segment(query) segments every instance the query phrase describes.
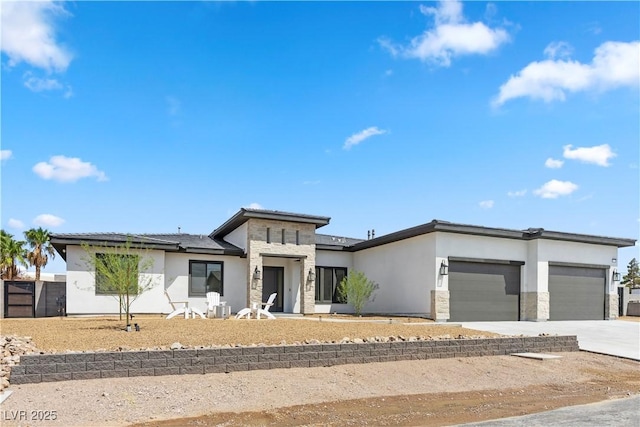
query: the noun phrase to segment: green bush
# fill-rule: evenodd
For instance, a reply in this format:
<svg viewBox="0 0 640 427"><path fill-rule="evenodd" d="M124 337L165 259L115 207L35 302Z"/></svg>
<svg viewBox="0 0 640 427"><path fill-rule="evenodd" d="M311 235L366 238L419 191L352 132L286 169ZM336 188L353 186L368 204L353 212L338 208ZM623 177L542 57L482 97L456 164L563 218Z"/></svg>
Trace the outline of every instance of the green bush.
<svg viewBox="0 0 640 427"><path fill-rule="evenodd" d="M342 281L339 286L339 293L349 304L353 305L356 315L360 316L363 308L367 302L371 299L374 293L378 288L377 284L367 278L363 272L352 270Z"/></svg>

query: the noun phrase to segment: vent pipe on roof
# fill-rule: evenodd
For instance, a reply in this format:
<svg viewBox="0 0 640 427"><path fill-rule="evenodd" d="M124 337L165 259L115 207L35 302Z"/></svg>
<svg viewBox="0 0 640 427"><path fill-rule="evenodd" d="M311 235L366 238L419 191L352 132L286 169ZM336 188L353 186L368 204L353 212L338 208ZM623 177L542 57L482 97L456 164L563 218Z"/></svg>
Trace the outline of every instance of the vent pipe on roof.
<svg viewBox="0 0 640 427"><path fill-rule="evenodd" d="M370 240L371 236L371 231L369 230L367 230L367 240Z"/></svg>
<svg viewBox="0 0 640 427"><path fill-rule="evenodd" d="M178 234L182 233L181 232L181 227L180 226L176 227L178 228Z"/></svg>
<svg viewBox="0 0 640 427"><path fill-rule="evenodd" d="M371 232L371 237L372 239L375 238L375 229L372 229Z"/></svg>

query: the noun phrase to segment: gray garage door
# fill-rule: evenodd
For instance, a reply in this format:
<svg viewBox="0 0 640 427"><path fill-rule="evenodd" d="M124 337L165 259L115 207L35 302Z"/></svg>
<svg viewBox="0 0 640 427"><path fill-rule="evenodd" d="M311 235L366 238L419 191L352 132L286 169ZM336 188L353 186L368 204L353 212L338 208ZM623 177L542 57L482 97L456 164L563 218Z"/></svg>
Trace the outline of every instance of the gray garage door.
<svg viewBox="0 0 640 427"><path fill-rule="evenodd" d="M557 266L549 266L549 320L604 320L605 295L606 285L605 281L606 273L605 269L573 267Z"/></svg>
<svg viewBox="0 0 640 427"><path fill-rule="evenodd" d="M520 269L520 265L479 263L473 262L461 262L451 261L449 268L450 314L450 321L519 321Z"/></svg>

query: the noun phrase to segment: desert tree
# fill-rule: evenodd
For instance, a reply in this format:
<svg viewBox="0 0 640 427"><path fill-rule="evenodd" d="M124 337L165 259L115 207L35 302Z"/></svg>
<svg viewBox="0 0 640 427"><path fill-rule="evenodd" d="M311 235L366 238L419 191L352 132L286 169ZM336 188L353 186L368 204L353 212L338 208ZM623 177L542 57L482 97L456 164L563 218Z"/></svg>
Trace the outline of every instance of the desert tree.
<svg viewBox="0 0 640 427"><path fill-rule="evenodd" d="M640 286L640 267L638 261L634 258L630 260L630 261L627 267L627 274L623 278L620 283L628 287L635 287Z"/></svg>
<svg viewBox="0 0 640 427"><path fill-rule="evenodd" d="M32 248L27 253L26 257L30 265L35 266L35 280L39 282L41 274L41 268L45 266L49 260L49 256L54 259L55 255L55 251L50 242L50 232L47 230L40 227L36 229L31 229L24 232L27 244Z"/></svg>
<svg viewBox="0 0 640 427"><path fill-rule="evenodd" d="M0 230L0 270L2 279L12 280L18 276L18 266L22 266L27 267L26 257L27 253L24 246L27 242L15 240L12 235L8 233L4 230Z"/></svg>
<svg viewBox="0 0 640 427"><path fill-rule="evenodd" d="M150 273L155 261L148 254L149 250L141 245L133 244L130 236L127 241L118 245L105 245L99 246L83 243L81 247L85 250L84 263L94 272L95 280L95 291L97 295L110 295L118 300L121 320L124 311L128 327L130 322L131 306L139 296L154 286L154 278Z"/></svg>
<svg viewBox="0 0 640 427"><path fill-rule="evenodd" d="M372 297L374 293L378 288L377 284L367 278L363 272L355 270L351 270L348 274L341 282L339 286L339 295L354 307L355 314L359 317L365 305Z"/></svg>

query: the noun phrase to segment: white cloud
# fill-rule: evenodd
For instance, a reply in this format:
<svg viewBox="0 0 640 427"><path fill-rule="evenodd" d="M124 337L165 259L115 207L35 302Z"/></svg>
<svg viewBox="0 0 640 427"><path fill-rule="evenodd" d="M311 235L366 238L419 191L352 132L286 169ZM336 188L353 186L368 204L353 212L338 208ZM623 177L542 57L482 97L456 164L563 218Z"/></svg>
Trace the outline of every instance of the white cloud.
<svg viewBox="0 0 640 427"><path fill-rule="evenodd" d="M263 210L264 208L261 204L254 202L246 206L244 206L245 208L252 209Z"/></svg>
<svg viewBox="0 0 640 427"><path fill-rule="evenodd" d="M18 219L10 218L7 223L8 227L15 229L23 229L24 227L24 223Z"/></svg>
<svg viewBox="0 0 640 427"><path fill-rule="evenodd" d="M545 162L545 167L553 169L557 169L562 167L564 163L564 161L556 159L550 158L548 158Z"/></svg>
<svg viewBox="0 0 640 427"><path fill-rule="evenodd" d="M611 147L607 144L590 147L579 147L572 150L572 145L567 145L563 147L563 156L568 159L578 160L582 162L594 164L605 167L610 167L609 160L617 155L611 151Z"/></svg>
<svg viewBox="0 0 640 427"><path fill-rule="evenodd" d="M66 70L72 59L72 54L56 40L56 34L55 21L57 17L70 15L59 1L3 1L0 10L0 21L2 44L1 49L9 58L8 64L11 68L21 62L25 62L33 66L50 72L54 71L61 72Z"/></svg>
<svg viewBox="0 0 640 427"><path fill-rule="evenodd" d="M407 46L398 45L383 37L378 39L378 43L392 55L418 59L422 61L428 61L440 66L448 67L451 63L452 58L472 54L488 54L509 40L509 34L502 28L491 28L481 22L468 23L462 13L462 3L456 0L440 1L437 7L430 7L420 6L420 12L427 16L433 16L435 26L422 34L413 38Z"/></svg>
<svg viewBox="0 0 640 427"><path fill-rule="evenodd" d="M376 127L370 127L359 132L352 135L346 139L344 144L343 149L347 150L354 146L359 144L365 140L373 136L387 133L387 130L382 130Z"/></svg>
<svg viewBox="0 0 640 427"><path fill-rule="evenodd" d="M510 197L520 197L524 196L527 192L526 188L522 190L512 191L508 191L507 194Z"/></svg>
<svg viewBox="0 0 640 427"><path fill-rule="evenodd" d="M24 85L32 91L37 92L52 90L61 90L63 87L63 85L55 79L49 78L41 78L33 76L32 73L28 72L29 73L25 73L24 80Z"/></svg>
<svg viewBox="0 0 640 427"><path fill-rule="evenodd" d="M51 214L42 214L33 219L33 223L36 225L46 227L57 227L63 224L65 220L61 218Z"/></svg>
<svg viewBox="0 0 640 427"><path fill-rule="evenodd" d="M640 81L640 41L631 42L606 42L596 48L592 62L587 65L574 60L550 58L539 62L532 62L501 86L498 94L492 102L493 106L497 107L512 99L526 97L551 102L556 100L565 101L567 93L572 93L584 91L605 91L620 87L637 87ZM549 54L548 46L544 53Z"/></svg>
<svg viewBox="0 0 640 427"><path fill-rule="evenodd" d="M68 85L64 85L56 79L47 77L46 78L42 78L34 76L32 72L28 71L23 76L23 82L25 87L34 92L39 92L57 90L64 90L63 98L70 98L73 94L72 88Z"/></svg>
<svg viewBox="0 0 640 427"><path fill-rule="evenodd" d="M575 184L569 181L561 181L553 179L544 184L543 186L538 189L534 190L534 194L542 198L555 199L560 196L564 196L568 195L572 193L578 189L578 185Z"/></svg>
<svg viewBox="0 0 640 427"><path fill-rule="evenodd" d="M484 209L491 209L494 205L494 201L492 200L487 200L479 202L479 206Z"/></svg>
<svg viewBox="0 0 640 427"><path fill-rule="evenodd" d="M10 150L0 150L0 160L6 160L12 157L12 151Z"/></svg>
<svg viewBox="0 0 640 427"><path fill-rule="evenodd" d="M573 47L569 44L560 40L559 42L553 42L548 45L544 50L544 54L547 58L551 59L562 58L570 57L573 52Z"/></svg>
<svg viewBox="0 0 640 427"><path fill-rule="evenodd" d="M40 162L33 167L33 171L42 178L47 180L52 179L61 182L74 182L83 178L96 177L98 181L107 181L105 173L97 169L97 167L89 162L84 162L79 158L71 158L61 155L51 157L50 162Z"/></svg>

